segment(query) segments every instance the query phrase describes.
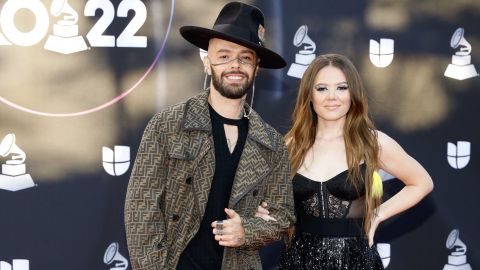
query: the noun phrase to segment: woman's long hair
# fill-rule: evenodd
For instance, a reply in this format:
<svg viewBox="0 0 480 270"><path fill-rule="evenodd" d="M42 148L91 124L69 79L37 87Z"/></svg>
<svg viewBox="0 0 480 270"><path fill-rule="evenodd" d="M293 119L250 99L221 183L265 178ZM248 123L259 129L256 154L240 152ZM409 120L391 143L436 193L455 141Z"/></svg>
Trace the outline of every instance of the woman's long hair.
<svg viewBox="0 0 480 270"><path fill-rule="evenodd" d="M302 78L293 115L293 128L285 135L292 166L292 172L296 173L304 161L306 153L314 144L317 128L317 117L312 104L312 93L314 89L315 78L319 71L326 66L332 66L340 69L346 77L351 98L351 106L346 115L346 119L343 130L348 168L348 178L357 190L361 190L361 184L365 187L364 231L368 234L375 209L380 205L382 199L372 196L372 189L373 173L378 167L379 160L378 156L379 148L375 127L368 114L368 103L363 84L357 70L347 57L336 54L328 54L319 56L309 65ZM361 175L360 165L363 161L366 165L365 175Z"/></svg>

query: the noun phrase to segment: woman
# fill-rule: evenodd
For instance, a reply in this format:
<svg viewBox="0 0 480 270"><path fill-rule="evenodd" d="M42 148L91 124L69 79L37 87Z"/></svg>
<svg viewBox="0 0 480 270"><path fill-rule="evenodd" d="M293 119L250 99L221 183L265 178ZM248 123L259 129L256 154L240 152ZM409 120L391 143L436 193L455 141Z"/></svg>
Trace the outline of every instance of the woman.
<svg viewBox="0 0 480 270"><path fill-rule="evenodd" d="M368 115L367 98L359 75L353 64L345 56L334 54L326 54L318 57L309 65L300 83L299 92L293 115L293 128L285 135L292 165L294 194L297 219L295 237L281 257L280 269L383 269L382 263L377 251L372 247L375 230L381 222L415 205L432 190L433 184L429 175L419 163L407 154L397 142L384 133L376 130ZM405 183L405 187L388 201L381 203L382 185L377 169L382 169L398 178ZM268 214L267 205L258 208L257 216L267 219L273 219Z"/></svg>

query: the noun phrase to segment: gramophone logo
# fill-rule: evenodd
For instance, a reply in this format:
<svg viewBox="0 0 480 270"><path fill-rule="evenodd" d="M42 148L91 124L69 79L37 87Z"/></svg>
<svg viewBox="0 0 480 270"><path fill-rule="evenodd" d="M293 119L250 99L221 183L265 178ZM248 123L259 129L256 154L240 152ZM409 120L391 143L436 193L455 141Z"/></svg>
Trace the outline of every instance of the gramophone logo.
<svg viewBox="0 0 480 270"><path fill-rule="evenodd" d="M6 157L10 156L10 159L5 162L5 164L2 164L2 168L0 176L0 189L12 191L16 191L28 188L35 186L30 174L26 174L26 167L25 163L26 155L24 151L19 148L16 144L15 139L16 139L15 134L11 133L6 135L3 139L0 144L0 154L2 157Z"/></svg>
<svg viewBox="0 0 480 270"><path fill-rule="evenodd" d="M21 259L14 259L13 261L12 259L12 264L10 264L4 261L0 261L0 270L29 270L29 260Z"/></svg>
<svg viewBox="0 0 480 270"><path fill-rule="evenodd" d="M78 13L68 4L67 0L53 0L50 9L50 14L56 17L64 16L53 25L53 34L49 36L44 46L44 48L48 50L65 54L69 54L81 51L87 50L87 46L85 41L82 36L79 36L78 29Z"/></svg>
<svg viewBox="0 0 480 270"><path fill-rule="evenodd" d="M386 243L377 243L377 250L380 256L384 268L387 268L390 262L391 255L391 251L390 244Z"/></svg>
<svg viewBox="0 0 480 270"><path fill-rule="evenodd" d="M370 41L369 56L372 63L374 66L381 68L388 67L393 60L394 54L394 39L386 39L382 38L379 43L375 40L371 39Z"/></svg>
<svg viewBox="0 0 480 270"><path fill-rule="evenodd" d="M304 44L303 48L295 55L295 63L292 63L288 71L287 75L292 77L301 78L303 77L303 74L311 62L315 59L315 55L316 45L308 36L308 27L302 24L296 32L293 41L294 46L299 47Z"/></svg>
<svg viewBox="0 0 480 270"><path fill-rule="evenodd" d="M448 65L448 66L444 74L444 76L459 80L462 80L478 76L479 75L476 70L473 64L471 64L471 46L469 42L464 38L464 33L465 33L463 28L458 28L454 33L451 39L450 46L454 49L459 48L452 57L452 63Z"/></svg>
<svg viewBox="0 0 480 270"><path fill-rule="evenodd" d="M457 229L452 230L447 239L446 244L447 249L452 250L451 254L448 257L448 263L444 265L443 270L472 270L471 266L467 263L467 259L466 255L467 247L459 238L459 230Z"/></svg>
<svg viewBox="0 0 480 270"><path fill-rule="evenodd" d="M123 256L119 253L119 244L116 242L112 242L108 247L105 252L103 260L105 264L113 266L109 269L112 270L123 270L127 269L128 265L128 260Z"/></svg>
<svg viewBox="0 0 480 270"><path fill-rule="evenodd" d="M129 169L130 163L130 147L126 146L115 146L113 151L107 147L102 147L102 151L103 165L104 168L107 173L113 176L118 176L122 175Z"/></svg>
<svg viewBox="0 0 480 270"><path fill-rule="evenodd" d="M448 162L452 168L458 169L462 169L468 165L470 158L471 145L470 142L466 141L458 141L456 145L454 143L448 142L447 147L447 158Z"/></svg>

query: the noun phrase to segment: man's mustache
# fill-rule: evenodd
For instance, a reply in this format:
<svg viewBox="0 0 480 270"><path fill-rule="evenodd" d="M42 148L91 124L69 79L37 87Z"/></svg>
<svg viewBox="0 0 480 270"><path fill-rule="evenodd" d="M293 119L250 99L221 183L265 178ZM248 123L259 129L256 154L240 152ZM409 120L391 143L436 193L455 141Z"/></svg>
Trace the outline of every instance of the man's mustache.
<svg viewBox="0 0 480 270"><path fill-rule="evenodd" d="M230 75L231 74L235 75L236 74L240 74L246 77L247 78L249 78L248 74L244 72L238 71L226 71L222 73L222 76Z"/></svg>

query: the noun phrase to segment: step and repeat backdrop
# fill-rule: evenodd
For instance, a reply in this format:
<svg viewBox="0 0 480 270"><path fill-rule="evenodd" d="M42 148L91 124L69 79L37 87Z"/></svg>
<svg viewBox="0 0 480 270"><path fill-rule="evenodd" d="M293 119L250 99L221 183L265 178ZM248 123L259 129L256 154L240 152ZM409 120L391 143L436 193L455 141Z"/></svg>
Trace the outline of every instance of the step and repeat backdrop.
<svg viewBox="0 0 480 270"><path fill-rule="evenodd" d="M0 0L0 270L74 270L131 269L125 238L123 219L124 199L131 169L143 131L150 117L162 109L203 91L204 76L199 50L182 39L177 29L184 25L211 26L226 1L200 0ZM369 96L371 114L378 128L394 138L430 172L435 184L435 190L416 207L382 224L376 235L377 248L387 269L398 270L414 269L457 270L480 269L480 216L478 210L480 203L480 127L477 117L480 113L480 2L475 0L448 1L444 0L404 1L263 0L245 2L259 6L266 15L266 37L268 46L283 55L289 65L281 70L262 70L257 77L254 107L265 120L284 134L290 128L292 112L300 79L311 61L318 55L332 52L346 55L352 60L363 77ZM275 269L283 246L279 242L263 248L261 252L265 269ZM394 175L383 174L386 200L404 186Z"/></svg>

